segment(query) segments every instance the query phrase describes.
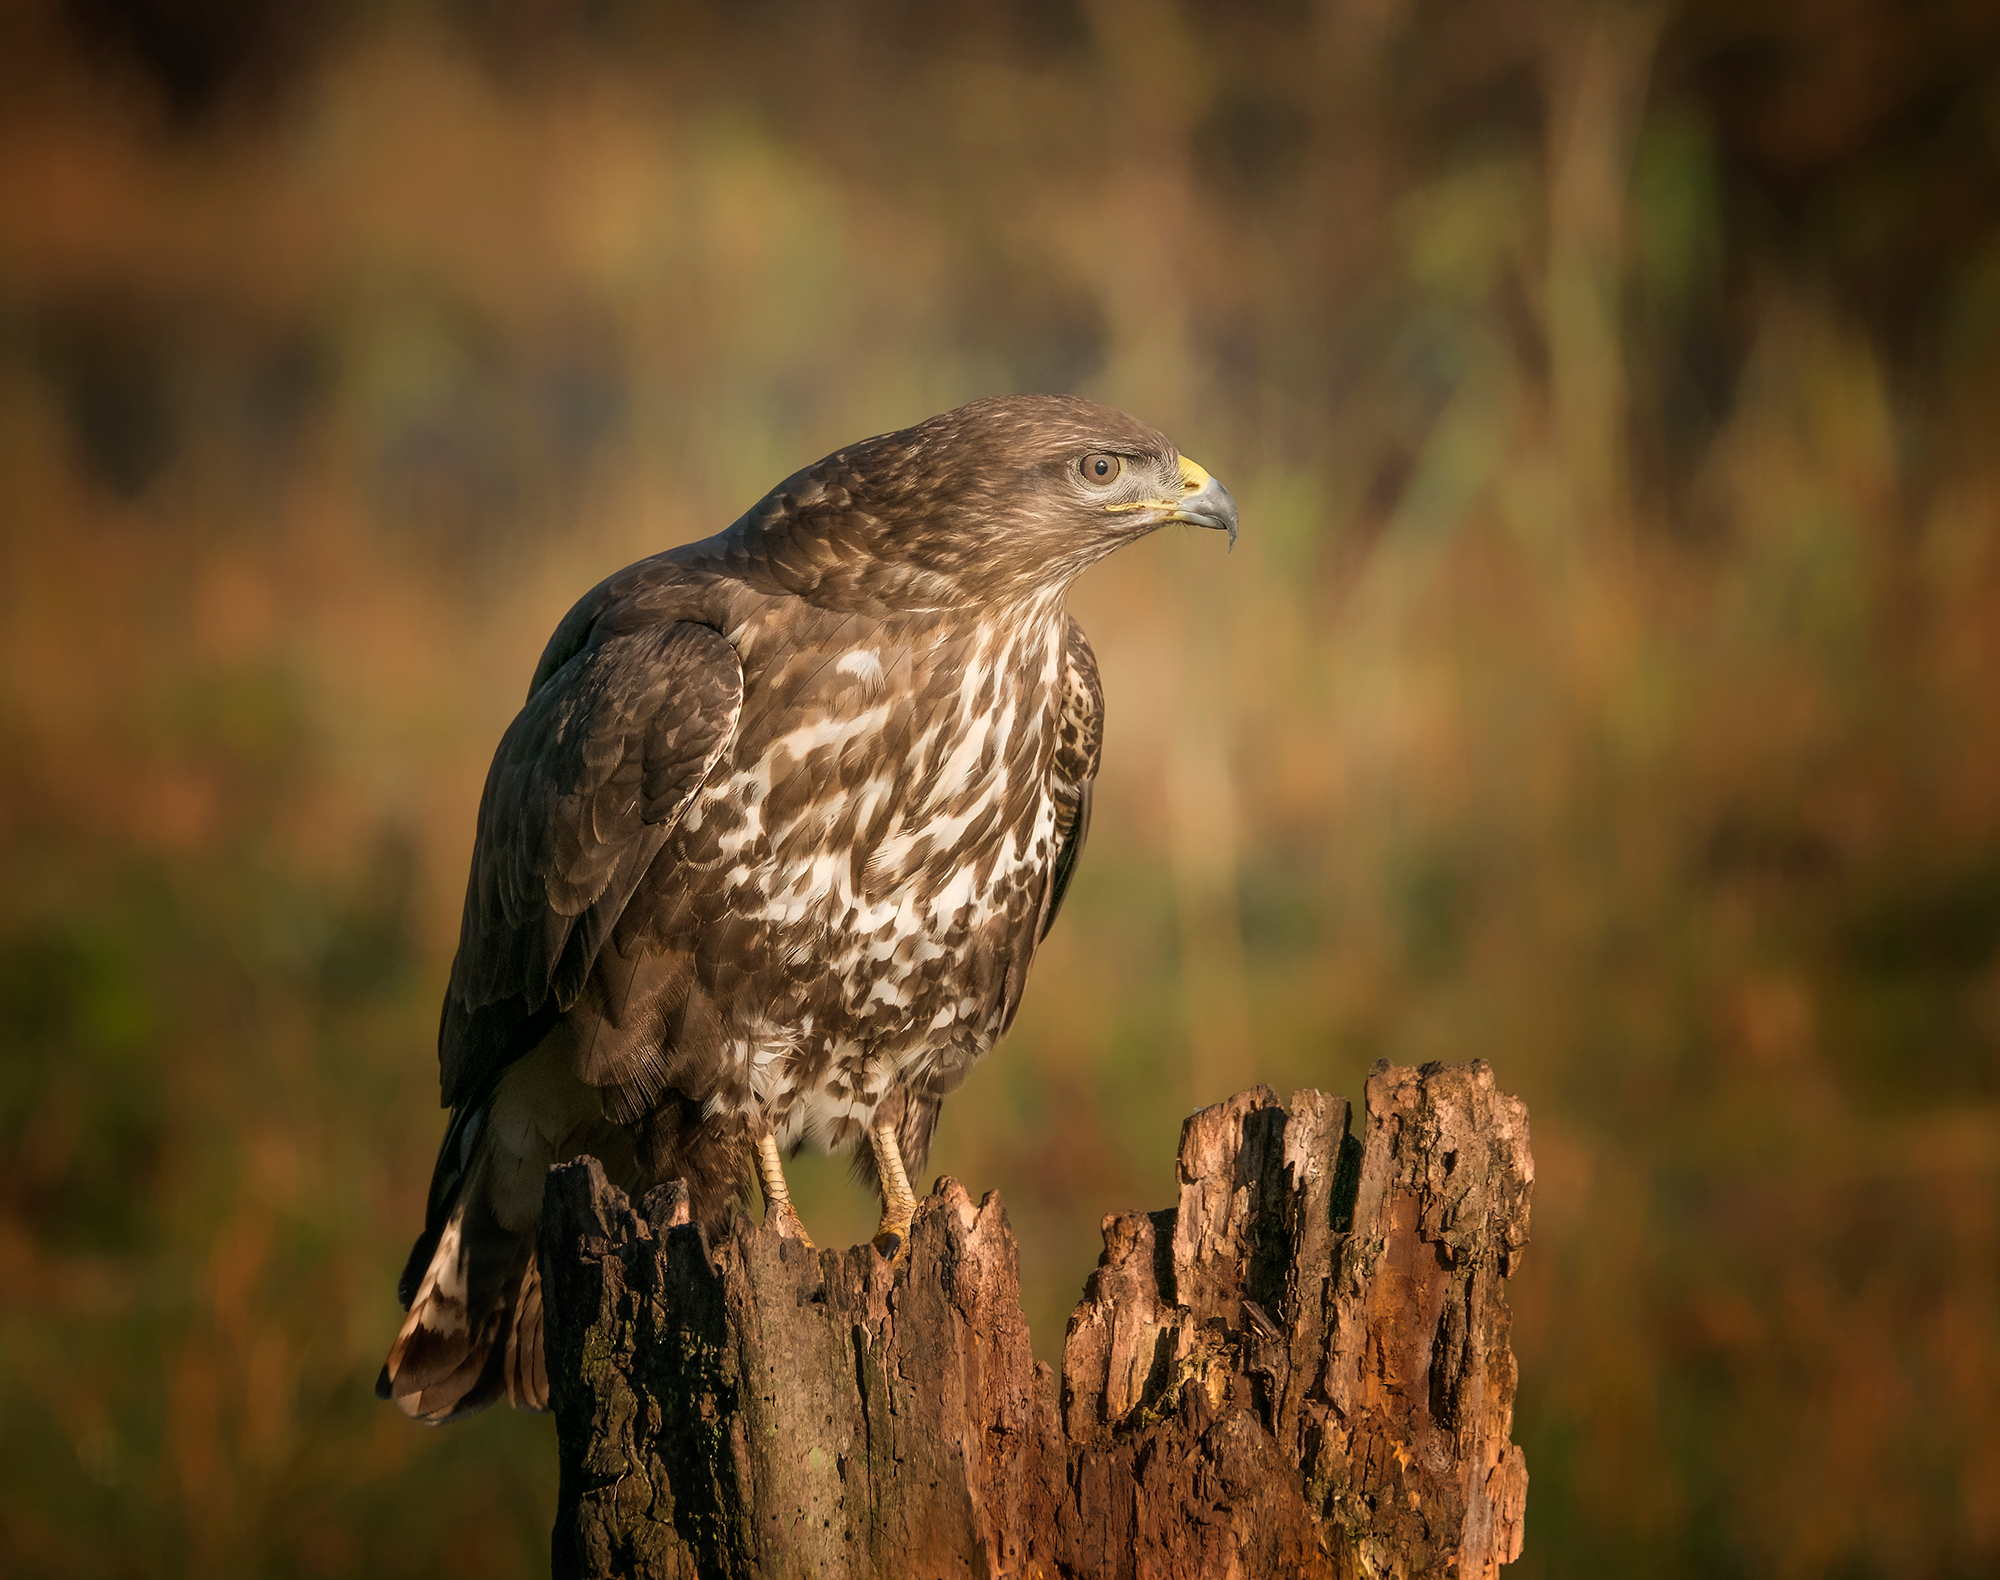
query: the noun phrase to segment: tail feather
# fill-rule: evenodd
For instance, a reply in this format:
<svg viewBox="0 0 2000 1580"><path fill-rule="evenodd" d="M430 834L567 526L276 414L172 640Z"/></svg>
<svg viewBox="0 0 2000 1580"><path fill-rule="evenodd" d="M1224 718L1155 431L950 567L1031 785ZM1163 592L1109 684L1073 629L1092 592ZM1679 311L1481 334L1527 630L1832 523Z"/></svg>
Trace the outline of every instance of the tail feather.
<svg viewBox="0 0 2000 1580"><path fill-rule="evenodd" d="M601 1160L613 1179L636 1191L657 1180L685 1179L694 1219L719 1234L747 1186L748 1136L742 1120L713 1120L692 1097L659 1102L639 1125L606 1118L604 1093L572 1073L567 1045L556 1044L515 1064L489 1095L454 1111L446 1129L430 1191L424 1232L415 1243L398 1289L408 1313L377 1382L376 1392L414 1418L434 1425L469 1415L504 1395L520 1410L549 1409L542 1283L534 1255L541 1199L548 1166L588 1150Z"/></svg>
<svg viewBox="0 0 2000 1580"><path fill-rule="evenodd" d="M504 1373L507 1396L516 1409L545 1413L549 1408L549 1393L543 1334L543 1302L539 1265L531 1253L513 1302L505 1349Z"/></svg>
<svg viewBox="0 0 2000 1580"><path fill-rule="evenodd" d="M506 1394L529 1408L546 1408L546 1384L540 1356L540 1295L532 1239L497 1223L485 1200L483 1157L453 1181L457 1199L433 1204L446 1209L441 1225L427 1229L414 1248L402 1287L409 1291L408 1312L377 1381L376 1392L416 1419L434 1425L464 1417ZM522 1294L532 1280L532 1331L525 1329ZM526 1388L538 1374L544 1376L537 1395Z"/></svg>

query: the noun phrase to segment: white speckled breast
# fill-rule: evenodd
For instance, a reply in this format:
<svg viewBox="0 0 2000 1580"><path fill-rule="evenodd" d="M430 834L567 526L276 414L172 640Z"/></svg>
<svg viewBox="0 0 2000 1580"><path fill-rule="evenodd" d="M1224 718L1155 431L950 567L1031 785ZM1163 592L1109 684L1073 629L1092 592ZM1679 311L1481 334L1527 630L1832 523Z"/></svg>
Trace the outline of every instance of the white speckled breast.
<svg viewBox="0 0 2000 1580"><path fill-rule="evenodd" d="M1059 602L1053 597L940 635L936 619L898 623L828 615L822 644L791 639L767 671L754 620L728 635L743 656L751 695L774 699L754 717L747 709L735 749L711 778L677 834L677 861L722 876L718 914L689 917L724 1024L727 1075L707 1099L709 1111L742 1111L788 1144L847 1145L897 1085L943 1095L1000 1034L1019 991L1052 862L1056 809L1047 782L1065 629ZM794 678L788 653L836 651Z"/></svg>

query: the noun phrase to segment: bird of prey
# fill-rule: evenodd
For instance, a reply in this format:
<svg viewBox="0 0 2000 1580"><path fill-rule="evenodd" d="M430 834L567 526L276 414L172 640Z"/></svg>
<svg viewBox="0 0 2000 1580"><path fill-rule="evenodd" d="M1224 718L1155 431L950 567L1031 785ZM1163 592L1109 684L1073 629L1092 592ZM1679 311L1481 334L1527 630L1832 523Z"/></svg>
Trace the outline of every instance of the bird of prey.
<svg viewBox="0 0 2000 1580"><path fill-rule="evenodd" d="M786 479L723 533L634 563L587 593L557 626L488 774L438 1046L447 1125L420 1234L398 1288L407 1313L376 1388L414 1418L443 1423L506 1395L520 1408L547 1408L536 1232L548 1167L588 1152L628 1191L685 1178L693 1220L719 1233L756 1172L776 1227L804 1240L780 1160L803 1146L851 1152L884 1201L877 1248L897 1255L916 1206L908 1175L925 1162L941 1102L1012 1022L1032 958L1070 885L1088 828L1103 722L1094 654L1063 600L1074 577L1110 552L1171 521L1237 532L1237 509L1225 488L1143 422L1076 397L1026 396L983 400L842 449Z"/></svg>

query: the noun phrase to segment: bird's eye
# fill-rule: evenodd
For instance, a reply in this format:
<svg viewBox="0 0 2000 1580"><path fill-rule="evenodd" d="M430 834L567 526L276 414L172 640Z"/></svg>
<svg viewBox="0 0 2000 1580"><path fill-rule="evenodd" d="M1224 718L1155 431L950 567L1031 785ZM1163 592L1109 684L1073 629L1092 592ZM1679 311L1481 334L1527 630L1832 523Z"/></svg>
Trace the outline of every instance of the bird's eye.
<svg viewBox="0 0 2000 1580"><path fill-rule="evenodd" d="M1123 471L1123 460L1118 455L1106 452L1096 452L1084 456L1078 464L1079 472L1085 482L1094 487L1105 487L1116 481Z"/></svg>

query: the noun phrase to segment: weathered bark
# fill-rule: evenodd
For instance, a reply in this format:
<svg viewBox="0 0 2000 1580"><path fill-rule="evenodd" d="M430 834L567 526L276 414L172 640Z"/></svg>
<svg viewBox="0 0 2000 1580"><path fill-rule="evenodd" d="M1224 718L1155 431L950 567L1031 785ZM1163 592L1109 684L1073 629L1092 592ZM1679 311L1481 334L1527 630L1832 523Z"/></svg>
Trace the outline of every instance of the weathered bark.
<svg viewBox="0 0 2000 1580"><path fill-rule="evenodd" d="M942 1180L918 1210L906 1258L892 1267L870 1247L813 1253L743 1220L714 1248L686 1220L684 1192L663 1186L636 1211L589 1158L551 1173L541 1241L551 1384L563 1463L553 1565L557 1577L1108 1577L1490 1576L1519 1553L1527 1470L1509 1435L1516 1378L1503 1285L1526 1241L1532 1172L1525 1108L1472 1066L1378 1067L1368 1080L1366 1137L1351 1137L1346 1100L1307 1090L1285 1105L1261 1086L1191 1117L1182 1129L1177 1206L1105 1219L1105 1253L1068 1325L1061 1378L1033 1360L1018 1297L1017 1250L996 1194L976 1206L956 1181Z"/></svg>

